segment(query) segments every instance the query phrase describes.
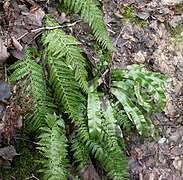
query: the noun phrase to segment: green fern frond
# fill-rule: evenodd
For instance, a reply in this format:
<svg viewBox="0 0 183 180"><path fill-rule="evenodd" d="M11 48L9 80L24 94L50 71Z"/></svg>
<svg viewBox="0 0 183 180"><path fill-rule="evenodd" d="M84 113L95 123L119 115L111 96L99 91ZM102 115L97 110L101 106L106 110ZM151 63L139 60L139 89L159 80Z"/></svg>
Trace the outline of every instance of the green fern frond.
<svg viewBox="0 0 183 180"><path fill-rule="evenodd" d="M65 135L66 131L65 130L65 126L64 122L61 118L57 119L56 115L52 115L48 114L45 119L47 126L40 128L42 129L42 133L39 137L40 141L37 143L39 147L36 149L39 149L44 159L40 160L40 162L43 166L44 167L38 171L45 173L44 174L44 179L49 180L58 180L62 179L63 180L67 180L68 178L68 160L66 159L67 153L67 149L66 151L67 145L67 140Z"/></svg>
<svg viewBox="0 0 183 180"><path fill-rule="evenodd" d="M116 70L113 72L114 76L114 78L117 78L121 80L127 79L131 80L132 84L135 88L135 94L143 108L147 110L151 110L153 112L151 113L159 112L163 111L165 107L166 103L166 97L164 92L164 88L166 84L169 79L168 77L162 74L153 72L147 71L143 68L143 65L138 65L134 64L134 65L129 66L122 71ZM150 100L149 96L146 95L149 93L154 97L155 103L153 103ZM139 91L142 89L141 93Z"/></svg>
<svg viewBox="0 0 183 180"><path fill-rule="evenodd" d="M146 119L143 114L146 113L149 115L156 112L161 112L164 108L166 104L166 97L163 88L165 87L166 83L169 78L161 74L147 71L144 70L143 65L131 65L124 69L123 71L119 70L113 70L113 81L111 85L112 86L111 91L122 105L128 117L135 125L137 129L140 134L148 135L148 131L150 131L152 137L156 138L156 133L154 130L154 126L151 120ZM140 104L141 110L136 106L139 106Z"/></svg>
<svg viewBox="0 0 183 180"><path fill-rule="evenodd" d="M119 89L115 88L111 88L112 95L113 93L121 104L122 104L125 111L128 116L129 119L135 124L137 129L140 134L142 134L147 135L148 131L148 125L142 113L137 107L126 94L125 94Z"/></svg>
<svg viewBox="0 0 183 180"><path fill-rule="evenodd" d="M25 89L27 93L25 94L24 92L23 96L27 96L26 97L31 99L30 95L31 93L33 97L34 107L34 112L32 115L28 115L29 119L31 119L32 125L32 129L33 131L37 130L41 126L44 121L45 114L54 112L55 106L52 102L52 98L50 97L50 93L46 87L46 84L44 74L42 67L38 64L36 62L32 57L32 50L30 49L26 49L26 59L23 61L19 60L9 68L12 70L14 70L10 77L10 82L12 83L16 83L21 80L22 80L27 77L28 78L24 80L29 82Z"/></svg>
<svg viewBox="0 0 183 180"><path fill-rule="evenodd" d="M80 14L81 18L83 18L85 22L88 22L93 31L93 33L96 39L103 47L108 49L112 51L116 50L115 49L109 39L108 35L104 21L102 12L101 12L96 3L96 1L92 0L60 0L60 2L62 2L71 10L72 10L76 13Z"/></svg>
<svg viewBox="0 0 183 180"><path fill-rule="evenodd" d="M84 92L88 92L88 83L86 79L87 77L87 72L85 68L86 64L86 60L82 54L82 50L76 46L82 44L76 40L73 36L67 35L61 30L57 29L54 30L52 30L48 33L46 35L43 40L44 41L44 45L47 45L47 50L50 57L54 58L59 59L65 62L65 64L73 70L75 74L75 79L79 82L80 86L84 91ZM54 23L55 22L52 23L53 20L49 19L47 20L49 26L49 24L53 25Z"/></svg>
<svg viewBox="0 0 183 180"><path fill-rule="evenodd" d="M87 114L88 116L88 126L91 140L92 139L100 139L101 137L101 130L102 132L101 123L101 119L99 114L101 110L100 105L100 101L99 96L96 90L91 90L93 89L92 85L90 88L90 92L88 94Z"/></svg>
<svg viewBox="0 0 183 180"><path fill-rule="evenodd" d="M88 163L89 157L89 152L85 146L85 142L84 144L83 141L81 140L83 140L81 136L80 138L80 134L76 129L75 134L75 135L72 141L72 147L71 147L73 152L74 152L73 156L75 160L74 162L79 165L77 165L77 170L79 171L85 167Z"/></svg>
<svg viewBox="0 0 183 180"><path fill-rule="evenodd" d="M55 92L57 98L59 103L64 106L64 109L66 113L67 113L74 123L76 127L80 129L80 133L82 137L87 139L89 138L88 131L84 117L85 117L86 105L86 101L84 97L81 93L79 84L75 80L73 71L61 60L51 58L48 59L48 64L50 69L50 73L49 82Z"/></svg>
<svg viewBox="0 0 183 180"><path fill-rule="evenodd" d="M108 100L104 101L103 102L103 107L105 107L105 109L103 109L105 119L103 121L104 141L104 152L106 152L106 157L104 161L104 166L105 166L108 173L108 177L118 180L119 179L127 179L129 178L128 167L128 163L122 150L118 143L118 139L117 138L115 128L116 130L117 122L115 118L114 119L113 109Z"/></svg>

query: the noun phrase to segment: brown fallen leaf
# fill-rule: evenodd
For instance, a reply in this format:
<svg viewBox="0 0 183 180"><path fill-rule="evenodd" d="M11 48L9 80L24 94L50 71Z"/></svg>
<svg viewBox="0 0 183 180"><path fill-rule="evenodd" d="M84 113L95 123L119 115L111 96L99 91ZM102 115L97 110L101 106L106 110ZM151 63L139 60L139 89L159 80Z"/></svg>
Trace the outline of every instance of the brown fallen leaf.
<svg viewBox="0 0 183 180"><path fill-rule="evenodd" d="M15 146L9 145L11 146L5 146L7 147L0 148L0 157L4 159L4 160L11 161L12 161L14 156L17 155L16 151L14 147Z"/></svg>
<svg viewBox="0 0 183 180"><path fill-rule="evenodd" d="M1 65L7 60L10 55L10 54L7 50L7 48L4 44L2 37L0 35L0 65Z"/></svg>

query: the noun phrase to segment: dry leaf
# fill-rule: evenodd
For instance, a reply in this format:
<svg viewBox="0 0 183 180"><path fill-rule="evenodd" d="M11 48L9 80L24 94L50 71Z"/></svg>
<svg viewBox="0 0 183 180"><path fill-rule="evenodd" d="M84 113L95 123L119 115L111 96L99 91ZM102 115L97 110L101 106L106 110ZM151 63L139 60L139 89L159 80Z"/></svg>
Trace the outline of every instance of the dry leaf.
<svg viewBox="0 0 183 180"><path fill-rule="evenodd" d="M7 60L10 55L10 54L7 50L7 48L4 44L2 37L0 35L0 65L1 65Z"/></svg>

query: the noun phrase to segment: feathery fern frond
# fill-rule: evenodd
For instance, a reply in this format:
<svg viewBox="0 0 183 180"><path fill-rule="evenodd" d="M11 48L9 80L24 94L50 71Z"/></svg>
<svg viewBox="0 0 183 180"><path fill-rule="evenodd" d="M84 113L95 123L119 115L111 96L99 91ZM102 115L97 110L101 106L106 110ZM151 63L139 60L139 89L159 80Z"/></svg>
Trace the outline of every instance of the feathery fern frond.
<svg viewBox="0 0 183 180"><path fill-rule="evenodd" d="M32 50L30 49L26 49L26 59L23 61L19 60L9 68L12 70L14 70L10 77L10 78L11 83L16 83L21 80L22 80L27 77L29 78L25 80L29 82L25 89L27 93L23 95L29 98L30 98L30 93L31 93L33 97L34 107L34 113L31 115L29 115L30 120L31 118L32 126L32 130L34 131L38 129L44 122L44 118L47 113L53 113L55 108L55 106L52 102L52 98L50 97L50 93L46 87L46 84L44 74L42 67L38 64L36 62L32 57Z"/></svg>
<svg viewBox="0 0 183 180"><path fill-rule="evenodd" d="M118 140L116 134L115 127L117 126L116 122L117 123L116 119L114 118L113 109L108 100L104 100L103 103L103 112L105 118L103 121L104 141L104 152L106 152L106 157L104 161L104 166L105 166L108 173L108 177L118 180L119 179L127 179L129 178L128 167L128 163L122 150L118 143Z"/></svg>
<svg viewBox="0 0 183 180"><path fill-rule="evenodd" d="M75 74L75 79L79 82L80 86L84 91L84 92L88 92L88 83L86 79L87 77L87 72L85 68L86 64L86 60L82 54L82 50L76 46L82 44L76 40L73 36L67 35L61 30L57 29L51 31L45 35L47 36L42 40L44 41L44 45L47 45L47 48L49 56L53 58L59 59L65 62L65 64L73 70ZM53 25L54 24L53 20L48 17L47 23L49 26L49 24Z"/></svg>
<svg viewBox="0 0 183 180"><path fill-rule="evenodd" d="M112 51L116 50L115 49L109 39L108 35L104 21L102 12L101 12L96 3L96 1L92 0L60 0L60 2L63 2L69 9L74 11L76 13L80 14L81 18L83 18L85 22L88 22L90 27L92 27L93 33L96 39L103 47L108 49Z"/></svg>
<svg viewBox="0 0 183 180"><path fill-rule="evenodd" d="M59 59L55 59L50 57L48 60L48 64L50 69L50 75L49 80L50 84L55 92L57 98L59 103L63 105L64 107L65 112L69 114L70 117L74 123L76 127L80 128L80 133L83 137L84 138L88 139L89 138L88 133L88 131L84 117L85 117L86 105L86 101L84 97L81 93L79 84L75 80L73 71L61 60Z"/></svg>
<svg viewBox="0 0 183 180"><path fill-rule="evenodd" d="M68 178L68 169L67 171L68 164L68 160L66 159L67 153L67 149L66 151L67 146L67 142L65 134L65 126L64 122L61 118L57 119L56 114L52 115L48 114L45 119L47 126L41 128L42 132L40 136L39 137L40 141L37 144L40 146L36 148L39 149L44 159L40 160L40 162L43 166L44 167L38 171L45 173L44 174L44 179L51 180L61 180L59 179L67 180Z"/></svg>
<svg viewBox="0 0 183 180"><path fill-rule="evenodd" d="M89 157L89 152L86 147L85 144L84 142L83 144L83 139L84 138L80 137L80 134L77 129L75 132L75 135L72 141L72 151L74 152L73 156L75 160L74 162L78 164L77 169L79 171L85 167L88 163Z"/></svg>

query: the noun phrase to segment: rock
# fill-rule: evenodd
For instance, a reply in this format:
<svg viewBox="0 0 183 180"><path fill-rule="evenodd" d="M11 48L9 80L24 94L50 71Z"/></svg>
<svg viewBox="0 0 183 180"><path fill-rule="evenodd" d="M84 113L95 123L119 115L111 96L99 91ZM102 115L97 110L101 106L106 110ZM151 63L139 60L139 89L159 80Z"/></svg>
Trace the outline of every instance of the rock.
<svg viewBox="0 0 183 180"><path fill-rule="evenodd" d="M183 3L183 0L161 0L162 4L165 5L174 5L178 4Z"/></svg>

